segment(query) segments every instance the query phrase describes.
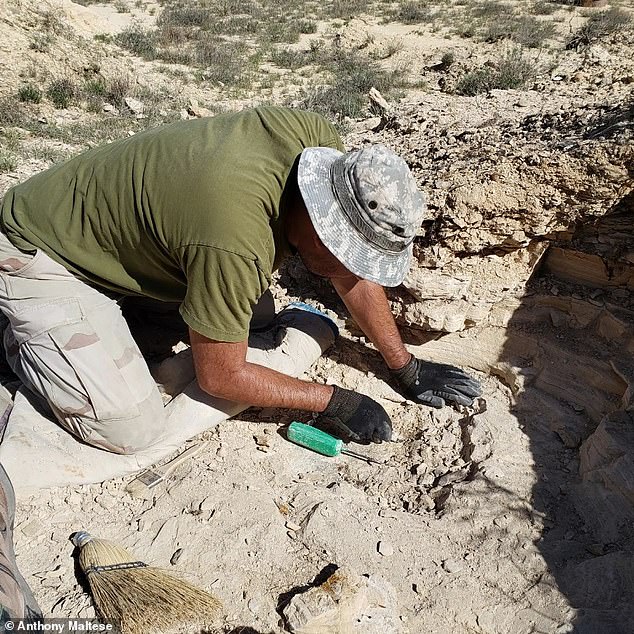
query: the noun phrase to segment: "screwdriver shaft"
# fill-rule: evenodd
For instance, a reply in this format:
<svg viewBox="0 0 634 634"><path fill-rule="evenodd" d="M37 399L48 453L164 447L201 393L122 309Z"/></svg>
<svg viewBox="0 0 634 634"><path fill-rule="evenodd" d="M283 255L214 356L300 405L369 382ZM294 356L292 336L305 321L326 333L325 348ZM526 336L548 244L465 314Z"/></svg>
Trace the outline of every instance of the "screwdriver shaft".
<svg viewBox="0 0 634 634"><path fill-rule="evenodd" d="M341 453L369 462L377 464L382 465L383 463L375 459L370 457L353 451L348 449L341 449Z"/></svg>

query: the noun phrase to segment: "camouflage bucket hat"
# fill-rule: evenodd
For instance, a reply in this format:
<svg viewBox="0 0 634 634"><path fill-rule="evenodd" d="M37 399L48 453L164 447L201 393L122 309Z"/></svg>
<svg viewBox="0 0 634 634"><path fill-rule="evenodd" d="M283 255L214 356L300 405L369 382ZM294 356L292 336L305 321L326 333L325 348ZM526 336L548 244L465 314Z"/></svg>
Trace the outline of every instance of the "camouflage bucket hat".
<svg viewBox="0 0 634 634"><path fill-rule="evenodd" d="M316 147L306 148L301 154L298 172L298 184L307 209L318 236L331 253L349 270L360 277L385 286L396 286L402 282L409 268L412 252L412 243L425 213L425 202L405 161L383 145L373 145L344 154L331 148Z"/></svg>

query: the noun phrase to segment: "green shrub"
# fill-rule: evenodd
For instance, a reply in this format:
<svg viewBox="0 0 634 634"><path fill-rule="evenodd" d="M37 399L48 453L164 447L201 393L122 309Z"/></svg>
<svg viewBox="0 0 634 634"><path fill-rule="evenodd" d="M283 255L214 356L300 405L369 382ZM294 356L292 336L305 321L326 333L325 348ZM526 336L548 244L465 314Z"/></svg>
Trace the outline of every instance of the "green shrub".
<svg viewBox="0 0 634 634"><path fill-rule="evenodd" d="M406 24L414 24L431 21L432 12L425 2L408 1L402 4L399 8L396 14L396 19Z"/></svg>
<svg viewBox="0 0 634 634"><path fill-rule="evenodd" d="M250 15L233 15L215 20L208 25L206 30L212 33L231 35L254 34L259 30L260 22Z"/></svg>
<svg viewBox="0 0 634 634"><path fill-rule="evenodd" d="M128 13L130 12L130 8L125 0L115 0L114 4L115 8L118 13Z"/></svg>
<svg viewBox="0 0 634 634"><path fill-rule="evenodd" d="M113 36L109 33L97 33L98 34L95 34L93 40L105 43L110 43L114 40Z"/></svg>
<svg viewBox="0 0 634 634"><path fill-rule="evenodd" d="M402 72L398 70L390 72L384 70L371 60L357 52L346 52L341 51L330 57L322 57L319 61L332 69L333 75L330 85L318 88L304 94L302 100L304 107L341 120L344 117L359 117L363 112L367 103L367 94L373 86L385 95L389 95L392 90L402 85Z"/></svg>
<svg viewBox="0 0 634 634"><path fill-rule="evenodd" d="M440 63L441 70L445 70L449 68L455 61L455 55L453 51L447 51L442 55Z"/></svg>
<svg viewBox="0 0 634 634"><path fill-rule="evenodd" d="M586 23L577 30L568 41L566 47L568 49L578 49L592 44L597 41L631 28L631 18L630 14L618 8L614 7L598 13L592 14Z"/></svg>
<svg viewBox="0 0 634 634"><path fill-rule="evenodd" d="M464 75L456 84L454 91L458 95L472 96L495 89L515 89L523 87L535 74L534 64L523 56L521 49L514 49L506 54L493 66L483 66Z"/></svg>
<svg viewBox="0 0 634 634"><path fill-rule="evenodd" d="M198 41L196 49L196 63L204 68L203 76L207 80L233 86L243 84L247 78L247 74L249 61L248 50L244 43L232 42L211 36Z"/></svg>
<svg viewBox="0 0 634 634"><path fill-rule="evenodd" d="M507 15L512 12L512 8L502 2L485 0L484 2L476 3L471 10L471 15L477 18L496 19L503 15Z"/></svg>
<svg viewBox="0 0 634 634"><path fill-rule="evenodd" d="M57 108L67 108L71 103L76 95L76 85L69 79L60 79L52 81L47 91L47 96Z"/></svg>
<svg viewBox="0 0 634 634"><path fill-rule="evenodd" d="M155 59L157 55L156 40L155 32L144 30L140 25L135 25L125 29L115 36L116 43L135 54L148 60Z"/></svg>
<svg viewBox="0 0 634 634"><path fill-rule="evenodd" d="M14 155L1 149L0 150L0 174L12 171L16 169L18 164L17 159Z"/></svg>
<svg viewBox="0 0 634 634"><path fill-rule="evenodd" d="M550 0L538 0L531 6L531 13L538 15L551 15L558 10L557 4Z"/></svg>
<svg viewBox="0 0 634 634"><path fill-rule="evenodd" d="M40 89L36 86L32 84L25 84L19 88L18 93L18 97L21 102L32 103L40 103L42 97L42 93Z"/></svg>
<svg viewBox="0 0 634 634"><path fill-rule="evenodd" d="M302 34L312 34L317 32L317 23L315 20L307 19L300 19L297 23L297 27Z"/></svg>
<svg viewBox="0 0 634 634"><path fill-rule="evenodd" d="M0 125L7 126L20 126L24 124L26 119L26 115L25 110L21 103L14 97L6 97L0 101Z"/></svg>
<svg viewBox="0 0 634 634"><path fill-rule="evenodd" d="M42 14L43 21L42 26L45 31L58 35L62 35L66 31L67 27L58 10L49 9Z"/></svg>
<svg viewBox="0 0 634 634"><path fill-rule="evenodd" d="M364 12L367 8L367 2L364 0L333 0L327 10L331 18L350 19L358 15L359 14Z"/></svg>
<svg viewBox="0 0 634 634"><path fill-rule="evenodd" d="M299 24L293 21L275 20L267 23L262 34L263 41L274 43L296 43L299 39L300 33Z"/></svg>
<svg viewBox="0 0 634 634"><path fill-rule="evenodd" d="M104 103L107 95L107 87L103 79L92 79L85 82L83 88L83 92L86 102L86 107L89 112L99 113L102 112Z"/></svg>
<svg viewBox="0 0 634 634"><path fill-rule="evenodd" d="M545 21L539 20L531 16L522 16L504 15L493 21L489 22L483 34L483 39L488 42L496 42L503 39L509 39L521 45L531 48L539 47L543 43L545 39L552 37L555 32L555 27L553 23Z"/></svg>
<svg viewBox="0 0 634 634"><path fill-rule="evenodd" d="M308 63L305 54L299 50L287 48L283 48L281 49L276 49L270 53L270 59L273 64L281 68L287 68L293 70L302 67Z"/></svg>
<svg viewBox="0 0 634 634"><path fill-rule="evenodd" d="M52 35L48 34L39 34L35 35L31 42L29 46L33 50L44 53L49 51L53 40Z"/></svg>
<svg viewBox="0 0 634 634"><path fill-rule="evenodd" d="M129 77L122 75L113 78L107 83L104 96L104 100L120 109L125 105L124 99L129 96L132 90L132 83Z"/></svg>
<svg viewBox="0 0 634 634"><path fill-rule="evenodd" d="M212 19L212 13L210 8L198 6L192 3L185 5L181 5L167 6L162 13L157 22L159 28L171 26L196 27L204 28Z"/></svg>
<svg viewBox="0 0 634 634"><path fill-rule="evenodd" d="M85 82L83 90L86 95L92 96L105 97L107 93L107 87L105 81L102 79L92 79Z"/></svg>
<svg viewBox="0 0 634 634"><path fill-rule="evenodd" d="M195 53L189 50L177 48L175 49L168 48L166 49L161 49L159 57L167 63L189 65L195 63Z"/></svg>

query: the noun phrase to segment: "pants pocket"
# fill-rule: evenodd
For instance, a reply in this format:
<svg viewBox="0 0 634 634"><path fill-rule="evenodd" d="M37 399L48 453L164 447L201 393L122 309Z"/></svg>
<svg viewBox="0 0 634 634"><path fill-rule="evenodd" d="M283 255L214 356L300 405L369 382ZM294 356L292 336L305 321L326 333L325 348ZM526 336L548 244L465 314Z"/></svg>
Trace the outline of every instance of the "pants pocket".
<svg viewBox="0 0 634 634"><path fill-rule="evenodd" d="M76 323L60 325L49 331L48 335L57 348L62 366L58 370L67 374L62 384L73 380L73 374L77 389L81 387L98 421L132 418L139 415L139 410L132 393L111 353L87 320L83 320ZM60 409L64 410L64 400L69 392L63 388L55 397L59 402ZM72 375L68 376L68 369L72 370Z"/></svg>

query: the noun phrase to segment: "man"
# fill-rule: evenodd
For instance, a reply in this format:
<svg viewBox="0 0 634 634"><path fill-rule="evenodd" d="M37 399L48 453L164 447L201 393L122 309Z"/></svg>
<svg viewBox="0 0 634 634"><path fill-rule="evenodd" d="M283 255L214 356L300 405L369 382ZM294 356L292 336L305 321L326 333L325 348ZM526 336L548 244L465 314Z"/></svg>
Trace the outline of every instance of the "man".
<svg viewBox="0 0 634 634"><path fill-rule="evenodd" d="M424 212L424 201L405 162L383 146L372 146L346 154L335 128L318 114L276 107L262 107L233 114L172 124L92 150L36 176L9 191L3 200L0 221L0 306L10 323L5 333L6 358L14 371L31 390L45 399L60 424L82 440L110 451L131 454L158 442L166 424L159 394L115 300L131 294L180 303L180 312L188 327L199 387L211 395L258 406L302 409L318 413L317 422L335 429L345 439L364 443L391 439L391 421L382 406L370 398L343 388L298 380L246 361L248 331L254 308L269 286L271 275L285 257L296 251L312 273L329 278L356 321L380 352L406 397L437 408L449 402L467 405L480 393L479 384L459 369L418 361L403 346L382 287L400 285L409 267L413 241Z"/></svg>
<svg viewBox="0 0 634 634"><path fill-rule="evenodd" d="M247 393L252 405L310 410L336 420L342 434L361 442L390 439L390 421L383 408L371 399L340 388L301 381L246 361L247 339L253 309L270 284L271 272L295 249L311 271L329 278L359 325L377 347L406 395L417 401L440 407L445 399L466 405L480 392L476 383L459 370L418 362L405 350L381 287L399 285L408 270L414 237L424 213L424 201L404 161L381 145L345 154L336 129L318 114L266 106L234 114L173 124L94 149L36 176L6 193L0 216L0 307L11 322L4 335L9 364L25 384L46 400L60 424L86 442L119 453L133 453L156 442L166 424L158 391L121 315L116 299L126 295L142 295L164 301L181 302L180 313L188 325L198 383L208 394L241 402Z"/></svg>

